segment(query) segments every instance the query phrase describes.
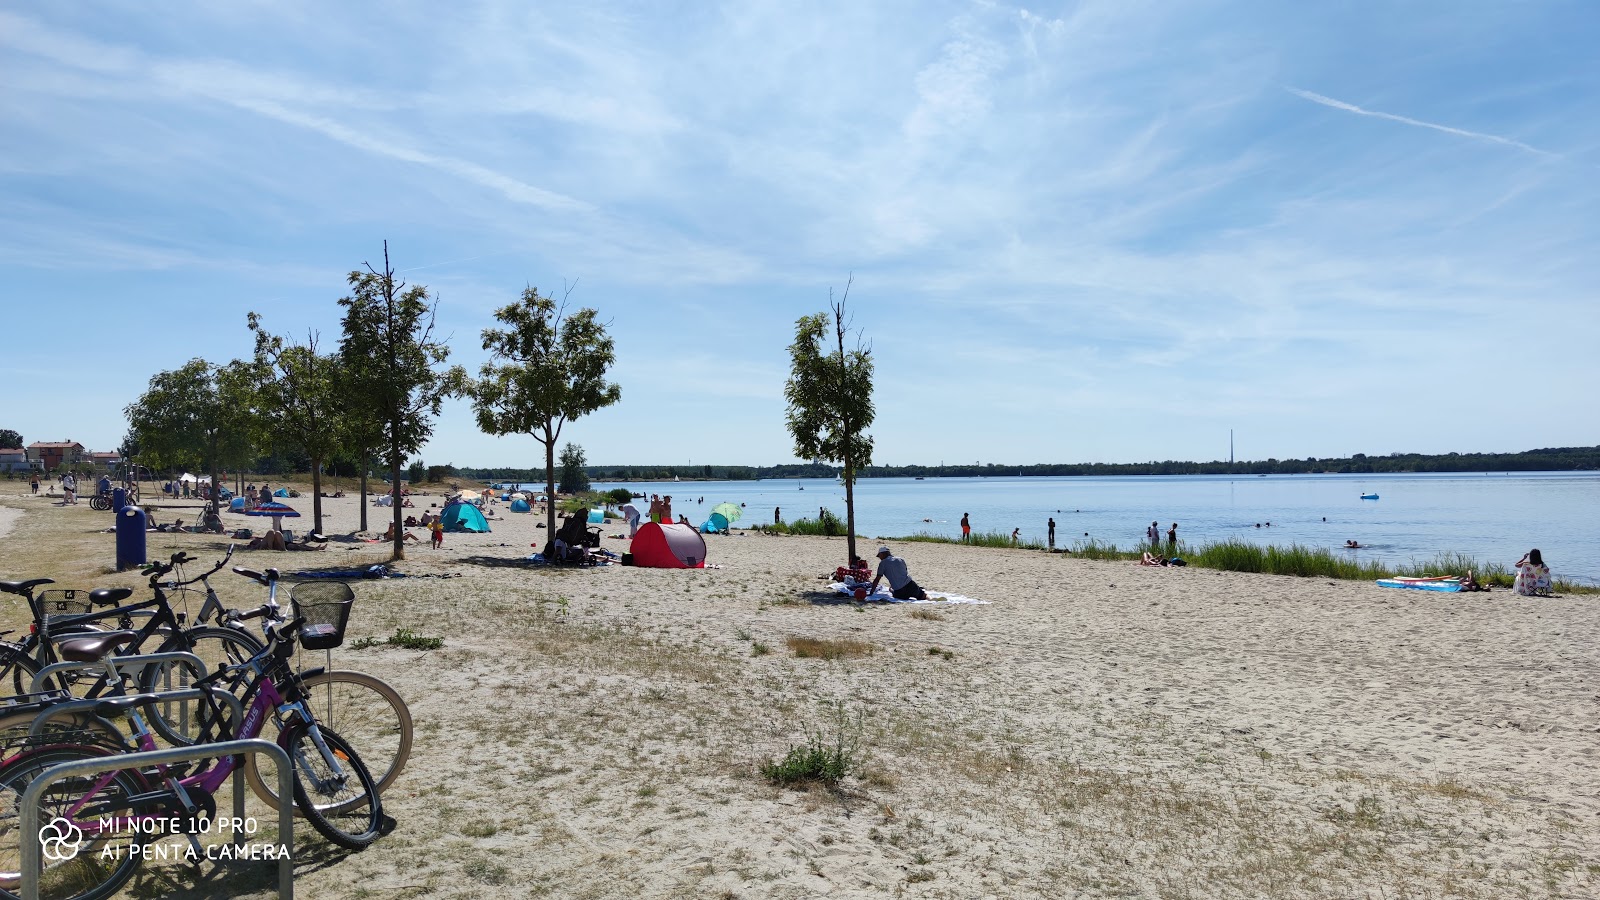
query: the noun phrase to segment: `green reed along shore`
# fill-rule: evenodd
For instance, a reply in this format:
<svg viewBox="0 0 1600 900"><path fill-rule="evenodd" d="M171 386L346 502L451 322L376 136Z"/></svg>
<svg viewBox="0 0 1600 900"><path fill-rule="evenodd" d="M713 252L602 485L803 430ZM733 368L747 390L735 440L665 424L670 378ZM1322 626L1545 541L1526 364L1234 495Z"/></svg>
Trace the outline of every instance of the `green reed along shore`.
<svg viewBox="0 0 1600 900"><path fill-rule="evenodd" d="M1265 546L1232 540L1194 545L1181 542L1175 554L1191 566L1232 571L1369 581L1398 576L1463 575L1470 571L1482 583L1508 589L1514 582L1514 573L1499 564L1485 564L1464 554L1446 553L1421 562L1403 566L1357 562L1331 549L1291 545L1287 547ZM987 547L1047 550L1035 540L1013 543L1008 532L976 532L967 540L923 532L886 541L964 544ZM1143 544L1128 550L1112 544L1090 540L1076 542L1062 551L1078 558L1138 561L1151 547ZM1556 579L1552 589L1565 593L1600 593L1599 589ZM1165 544L1154 547L1154 552L1166 554Z"/></svg>

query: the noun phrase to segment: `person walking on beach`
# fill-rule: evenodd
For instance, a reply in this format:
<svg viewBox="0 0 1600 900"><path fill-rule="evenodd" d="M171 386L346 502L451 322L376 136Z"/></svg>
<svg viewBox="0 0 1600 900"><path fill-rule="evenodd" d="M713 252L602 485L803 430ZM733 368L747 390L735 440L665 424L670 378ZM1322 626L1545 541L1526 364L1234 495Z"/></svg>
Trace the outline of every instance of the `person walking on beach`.
<svg viewBox="0 0 1600 900"><path fill-rule="evenodd" d="M1169 556L1176 552L1177 542L1177 529L1178 525L1175 521L1171 526L1167 533L1168 552Z"/></svg>
<svg viewBox="0 0 1600 900"><path fill-rule="evenodd" d="M1056 524L1052 516L1047 523L1047 539L1049 549L1053 550L1055 547L1055 532Z"/></svg>
<svg viewBox="0 0 1600 900"><path fill-rule="evenodd" d="M1017 546L1019 542L1020 532L1020 527L1016 527L1011 534L1011 542L1013 546Z"/></svg>
<svg viewBox="0 0 1600 900"><path fill-rule="evenodd" d="M781 507L775 507L774 512L774 517L773 524L776 525L781 523Z"/></svg>
<svg viewBox="0 0 1600 900"><path fill-rule="evenodd" d="M1161 534L1159 525L1157 521L1153 521L1146 532L1146 543L1152 546L1159 546L1161 539Z"/></svg>
<svg viewBox="0 0 1600 900"><path fill-rule="evenodd" d="M39 492L39 480L36 474L31 477L31 493L36 496Z"/></svg>
<svg viewBox="0 0 1600 900"><path fill-rule="evenodd" d="M77 503L76 495L77 487L76 477L72 473L68 473L62 477L62 484L64 496L63 505Z"/></svg>
<svg viewBox="0 0 1600 900"><path fill-rule="evenodd" d="M960 521L960 525L962 532L962 539L964 543L970 541L971 528L969 518L969 514L964 512Z"/></svg>
<svg viewBox="0 0 1600 900"><path fill-rule="evenodd" d="M880 580L888 579L892 597L901 600L915 599L924 601L928 600L927 592L918 585L909 575L908 567L904 560L893 556L887 546L881 546L876 553L879 563L878 570L868 591L869 595L877 590Z"/></svg>

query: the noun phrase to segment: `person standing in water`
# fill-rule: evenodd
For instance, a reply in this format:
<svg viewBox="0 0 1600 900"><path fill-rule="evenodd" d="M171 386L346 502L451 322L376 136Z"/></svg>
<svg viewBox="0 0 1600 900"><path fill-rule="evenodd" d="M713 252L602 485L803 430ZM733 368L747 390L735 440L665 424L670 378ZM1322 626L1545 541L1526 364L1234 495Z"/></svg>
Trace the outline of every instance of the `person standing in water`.
<svg viewBox="0 0 1600 900"><path fill-rule="evenodd" d="M1175 521L1171 526L1167 533L1168 555L1172 555L1176 552L1177 542L1177 530L1178 526Z"/></svg>
<svg viewBox="0 0 1600 900"><path fill-rule="evenodd" d="M1053 550L1055 547L1055 534L1056 524L1053 517L1048 519L1047 526L1047 539L1049 549Z"/></svg>
<svg viewBox="0 0 1600 900"><path fill-rule="evenodd" d="M964 512L960 522L963 542L970 541L971 528L969 518L969 514Z"/></svg>

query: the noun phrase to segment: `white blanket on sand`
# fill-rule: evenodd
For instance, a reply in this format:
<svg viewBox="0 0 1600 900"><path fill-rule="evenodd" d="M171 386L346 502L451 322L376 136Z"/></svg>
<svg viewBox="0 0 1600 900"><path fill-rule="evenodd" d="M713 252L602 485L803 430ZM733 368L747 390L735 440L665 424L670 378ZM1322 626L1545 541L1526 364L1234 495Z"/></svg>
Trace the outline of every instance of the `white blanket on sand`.
<svg viewBox="0 0 1600 900"><path fill-rule="evenodd" d="M935 591L927 591L928 601L894 599L886 584L881 584L877 590L866 597L864 602L913 603L976 604L986 605L990 602L964 596ZM829 587L836 592L847 597L852 597L856 587L870 588L870 582L857 583L831 582Z"/></svg>

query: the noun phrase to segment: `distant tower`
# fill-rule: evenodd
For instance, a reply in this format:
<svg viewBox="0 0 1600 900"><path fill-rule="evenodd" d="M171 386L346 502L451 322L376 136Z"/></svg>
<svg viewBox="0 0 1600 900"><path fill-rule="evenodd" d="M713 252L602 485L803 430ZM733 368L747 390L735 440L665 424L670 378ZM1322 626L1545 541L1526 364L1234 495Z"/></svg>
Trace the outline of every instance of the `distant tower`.
<svg viewBox="0 0 1600 900"><path fill-rule="evenodd" d="M1233 429L1230 429L1230 466L1232 466L1234 462L1234 434Z"/></svg>

